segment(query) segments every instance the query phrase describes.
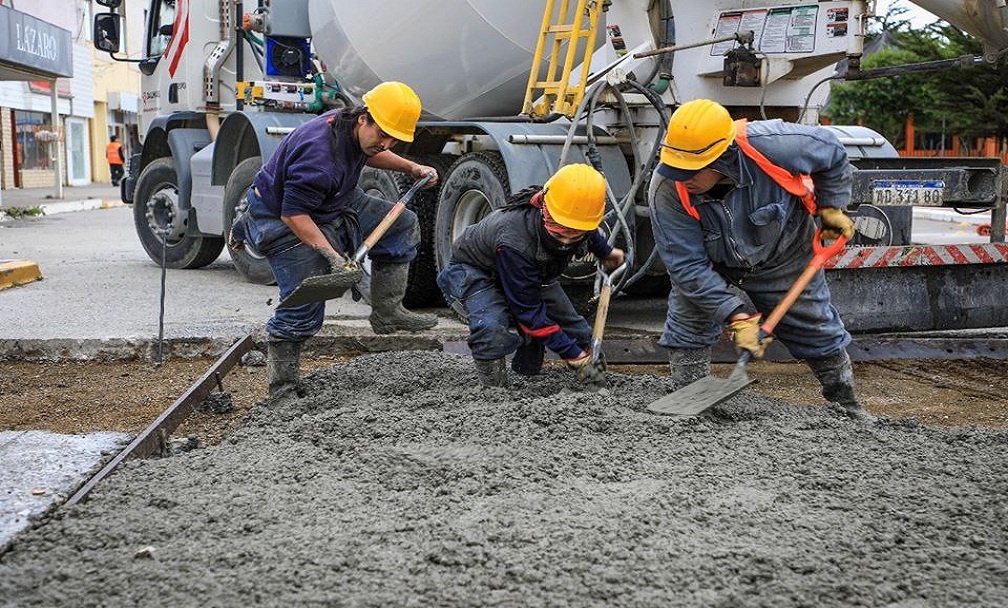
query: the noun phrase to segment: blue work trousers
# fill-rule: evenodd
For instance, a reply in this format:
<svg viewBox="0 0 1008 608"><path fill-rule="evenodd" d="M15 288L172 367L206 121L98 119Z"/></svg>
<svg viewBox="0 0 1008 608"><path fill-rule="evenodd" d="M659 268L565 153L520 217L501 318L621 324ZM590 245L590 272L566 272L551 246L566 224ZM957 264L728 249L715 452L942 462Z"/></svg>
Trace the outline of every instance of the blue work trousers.
<svg viewBox="0 0 1008 608"><path fill-rule="evenodd" d="M463 319L469 326L470 334L467 342L473 358L477 360L493 360L505 357L515 352L528 338L520 334L503 291L493 277L479 268L470 265L452 262L440 273L437 280L447 302ZM584 349L590 348L592 328L575 309L557 280L541 286L540 293L548 318L558 325Z"/></svg>
<svg viewBox="0 0 1008 608"><path fill-rule="evenodd" d="M286 297L308 277L331 273L329 262L319 253L299 240L279 218L271 217L254 190L250 189L248 195L249 210L248 237L255 249L267 257L278 285L280 301ZM334 221L320 224L320 228L334 248L346 257L351 258L363 241L362 235L369 235L394 205L390 202L369 195L357 187L348 205L348 213ZM368 254L371 259L391 264L411 262L416 256L421 235L416 214L406 208ZM316 334L323 325L325 302L315 302L276 310L266 325L267 334L274 340L303 340Z"/></svg>
<svg viewBox="0 0 1008 608"><path fill-rule="evenodd" d="M797 359L820 358L837 354L850 342L851 338L831 300L830 291L825 279L824 271L820 269L774 329L774 337L787 347L791 355ZM725 319L714 319L680 294L673 284L668 297L668 307L664 331L659 341L659 345L670 348L701 348L713 345L719 340L724 329ZM748 295L754 306L766 317L777 304L812 259L812 251L810 247L799 251L779 265L749 272L732 283Z"/></svg>

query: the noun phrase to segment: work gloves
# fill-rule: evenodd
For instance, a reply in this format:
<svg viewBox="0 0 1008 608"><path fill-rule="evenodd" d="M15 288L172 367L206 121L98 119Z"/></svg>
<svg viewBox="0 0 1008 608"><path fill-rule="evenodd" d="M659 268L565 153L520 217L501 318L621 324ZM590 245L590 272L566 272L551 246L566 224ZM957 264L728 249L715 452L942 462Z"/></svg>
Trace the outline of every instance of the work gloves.
<svg viewBox="0 0 1008 608"><path fill-rule="evenodd" d="M325 258L329 262L332 272L334 273L344 268L347 263L347 259L343 257L333 249L322 247L315 247L316 251Z"/></svg>
<svg viewBox="0 0 1008 608"><path fill-rule="evenodd" d="M732 339L737 352L747 351L751 353L753 357L758 359L763 357L766 348L772 341L772 337L768 336L760 338L760 328L761 314L757 314L733 321L728 325L732 333Z"/></svg>
<svg viewBox="0 0 1008 608"><path fill-rule="evenodd" d="M841 235L850 240L854 234L854 224L852 220L843 210L830 207L823 207L819 209L817 215L821 218L822 232L822 237L829 240L835 240Z"/></svg>
<svg viewBox="0 0 1008 608"><path fill-rule="evenodd" d="M578 358L566 360L567 366L574 370L579 382L588 387L595 388L605 387L606 383L604 372L604 363L600 357L597 361L592 362L592 355L590 350L586 350Z"/></svg>

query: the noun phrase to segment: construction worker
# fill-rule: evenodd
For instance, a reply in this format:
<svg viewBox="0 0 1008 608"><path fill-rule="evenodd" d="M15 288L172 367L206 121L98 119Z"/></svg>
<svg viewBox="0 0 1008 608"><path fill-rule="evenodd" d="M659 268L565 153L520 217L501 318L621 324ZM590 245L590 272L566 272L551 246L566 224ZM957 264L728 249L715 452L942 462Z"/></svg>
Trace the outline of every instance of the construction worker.
<svg viewBox="0 0 1008 608"><path fill-rule="evenodd" d="M508 384L505 356L515 352L511 369L528 377L540 372L546 347L565 360L584 384L596 387L604 382L601 356L594 359L590 350L591 325L577 313L561 286L558 279L572 258L590 251L609 269L623 264L624 252L611 246L598 229L604 213L606 188L602 174L584 163L563 166L543 185L526 188L513 195L506 204L467 229L454 244L450 261L436 279L447 301L468 324L470 331L468 343L482 385L502 387Z"/></svg>
<svg viewBox="0 0 1008 608"><path fill-rule="evenodd" d="M363 95L361 106L330 111L295 128L283 141L257 174L247 196L248 212L231 230L232 243L246 242L269 260L282 300L308 277L341 271L363 240L387 214L394 204L367 194L357 185L364 166L401 172L418 179L433 173L427 188L438 182L435 170L398 155L390 150L399 141L412 142L422 103L411 87L400 82L383 82ZM403 305L410 262L416 257L421 234L415 212L405 210L368 254L371 260L370 325L375 333L414 332L434 327L437 317L410 312ZM304 340L320 331L324 316L324 301L277 309L266 325L268 337L267 369L270 394L275 395L297 388L300 354Z"/></svg>
<svg viewBox="0 0 1008 608"><path fill-rule="evenodd" d="M812 242L818 218L824 239L853 236L853 222L844 211L851 195L852 170L844 147L830 130L778 121L734 122L725 108L713 100L699 99L682 104L671 116L649 192L652 225L658 248L672 281L665 326L659 344L668 348L672 381L677 389L710 374L711 349L727 323L737 349L760 359L772 338L759 338L760 313L769 313L801 274L813 256ZM823 397L838 404L853 418L870 420L856 397L851 362L845 348L851 339L833 303L821 268L774 330L775 335L796 358L805 360L822 386ZM798 197L780 185L803 179L799 176L809 176L815 193ZM741 289L755 308L743 299Z"/></svg>
<svg viewBox="0 0 1008 608"><path fill-rule="evenodd" d="M117 142L117 135L111 135L110 140L106 147L106 159L110 169L111 184L117 187L124 174L124 155L122 143Z"/></svg>

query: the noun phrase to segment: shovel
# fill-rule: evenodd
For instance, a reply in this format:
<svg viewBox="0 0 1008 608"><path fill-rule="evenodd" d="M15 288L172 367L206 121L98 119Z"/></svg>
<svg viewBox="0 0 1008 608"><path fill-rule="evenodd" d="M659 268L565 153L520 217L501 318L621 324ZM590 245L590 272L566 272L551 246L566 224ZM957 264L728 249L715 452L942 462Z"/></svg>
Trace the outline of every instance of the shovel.
<svg viewBox="0 0 1008 608"><path fill-rule="evenodd" d="M649 404L646 408L653 413L684 417L694 416L732 397L754 382L747 374L746 367L752 355L749 351L743 351L729 376L725 379L709 376L700 379ZM761 341L772 334L777 324L790 308L817 272L827 260L842 250L847 241L846 237L840 236L828 248L821 245L821 229L817 229L813 241L814 256L801 274L759 328L759 337Z"/></svg>
<svg viewBox="0 0 1008 608"><path fill-rule="evenodd" d="M625 262L607 275L600 264L598 272L602 275L603 283L600 291L598 304L596 310L591 341L592 361L593 363L597 362L601 352L601 348L608 311L613 288L613 283L626 269L628 263Z"/></svg>
<svg viewBox="0 0 1008 608"><path fill-rule="evenodd" d="M433 173L428 175L414 183L398 202L394 204L387 214L364 240L352 259L341 269L335 270L330 274L320 275L307 278L277 305L278 309L302 305L307 303L339 298L351 287L362 279L363 274L360 265L364 258L370 250L380 239L401 214L418 190L424 186L433 178Z"/></svg>

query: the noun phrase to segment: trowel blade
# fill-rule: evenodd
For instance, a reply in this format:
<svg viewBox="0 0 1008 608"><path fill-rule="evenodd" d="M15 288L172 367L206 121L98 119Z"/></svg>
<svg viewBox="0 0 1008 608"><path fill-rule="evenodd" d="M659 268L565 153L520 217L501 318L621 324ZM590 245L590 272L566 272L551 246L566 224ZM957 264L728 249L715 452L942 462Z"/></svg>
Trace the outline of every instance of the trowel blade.
<svg viewBox="0 0 1008 608"><path fill-rule="evenodd" d="M660 414L682 417L696 416L713 406L732 397L754 382L743 369L735 369L728 378L720 378L712 376L708 376L692 383L653 402L646 407L649 411Z"/></svg>
<svg viewBox="0 0 1008 608"><path fill-rule="evenodd" d="M341 297L352 286L362 279L361 269L357 268L329 274L310 277L306 279L290 294L278 304L278 308L286 308L313 302L318 302Z"/></svg>

